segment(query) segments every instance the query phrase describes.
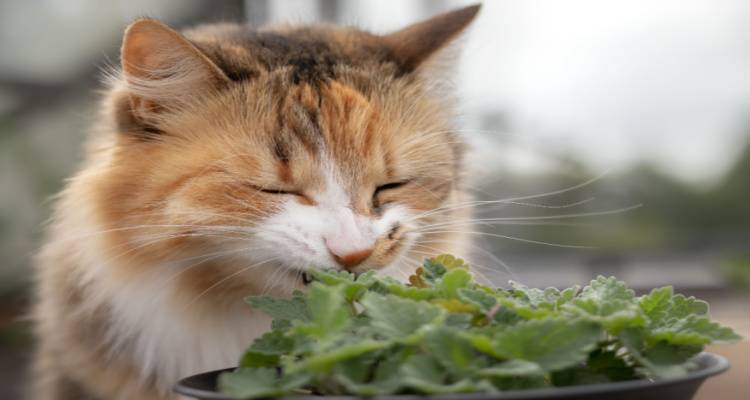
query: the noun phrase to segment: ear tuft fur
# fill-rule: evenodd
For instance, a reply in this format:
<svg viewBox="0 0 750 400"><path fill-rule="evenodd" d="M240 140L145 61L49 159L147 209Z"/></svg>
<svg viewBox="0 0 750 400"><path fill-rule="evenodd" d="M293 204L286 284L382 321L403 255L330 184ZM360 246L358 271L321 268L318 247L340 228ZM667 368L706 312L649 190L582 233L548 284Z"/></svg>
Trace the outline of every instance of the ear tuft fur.
<svg viewBox="0 0 750 400"><path fill-rule="evenodd" d="M125 32L121 49L121 62L124 85L130 96L130 107L134 117L138 120L148 121L152 115L173 107L179 107L181 101L195 93L219 87L229 81L223 71L195 46L180 34L159 21L151 19L139 19L128 26Z"/></svg>
<svg viewBox="0 0 750 400"><path fill-rule="evenodd" d="M449 44L472 22L481 8L479 4L448 12L414 24L382 37L390 50L392 56L404 73L409 73L414 71L434 54Z"/></svg>

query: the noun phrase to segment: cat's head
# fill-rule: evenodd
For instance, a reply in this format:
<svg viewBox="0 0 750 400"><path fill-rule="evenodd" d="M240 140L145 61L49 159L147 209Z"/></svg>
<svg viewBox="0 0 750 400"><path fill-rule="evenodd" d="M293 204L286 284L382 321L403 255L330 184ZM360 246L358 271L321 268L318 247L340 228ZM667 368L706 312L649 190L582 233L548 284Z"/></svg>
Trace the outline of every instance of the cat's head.
<svg viewBox="0 0 750 400"><path fill-rule="evenodd" d="M99 208L106 219L119 228L119 238L167 259L192 252L239 260L240 266L267 262L294 274L311 266L340 268L358 272L390 266L409 252L420 233L416 228L447 217L443 212L425 215L455 199L460 183L463 143L451 127L452 111L444 91L444 65L450 58L449 45L476 16L478 5L447 13L383 36L350 28L289 26L255 30L240 25L213 25L179 33L159 22L143 18L127 27L121 53L122 67L111 93L109 107L114 132L106 164L100 171Z"/></svg>

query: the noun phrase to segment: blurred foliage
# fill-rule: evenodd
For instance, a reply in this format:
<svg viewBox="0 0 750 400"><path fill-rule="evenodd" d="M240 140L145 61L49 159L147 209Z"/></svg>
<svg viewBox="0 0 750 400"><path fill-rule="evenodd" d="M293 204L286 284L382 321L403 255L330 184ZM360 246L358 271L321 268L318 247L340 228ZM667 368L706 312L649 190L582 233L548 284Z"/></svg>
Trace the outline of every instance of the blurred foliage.
<svg viewBox="0 0 750 400"><path fill-rule="evenodd" d="M722 270L726 276L728 281L734 286L750 293L750 253L746 253L732 258L723 265Z"/></svg>
<svg viewBox="0 0 750 400"><path fill-rule="evenodd" d="M750 204L747 200L750 185L750 142L725 178L716 186L708 189L687 185L651 165L640 164L621 174L602 177L587 185L560 194L535 198L497 207L480 206L477 217L482 218L522 217L545 218L537 222L551 222L570 223L574 226L534 225L513 225L511 221L490 222L483 230L495 235L513 236L558 244L594 246L605 252L648 251L670 251L712 249L734 253L746 248L750 235ZM565 160L564 174L557 172L533 176L506 176L495 182L483 185L481 199L491 200L521 197L575 187L596 174L574 160ZM640 204L640 208L606 215L570 218L570 214L598 213L621 209ZM523 244L516 247L535 252L558 251L555 247ZM509 248L508 238L487 238L491 248ZM514 188L510 194L508 188Z"/></svg>

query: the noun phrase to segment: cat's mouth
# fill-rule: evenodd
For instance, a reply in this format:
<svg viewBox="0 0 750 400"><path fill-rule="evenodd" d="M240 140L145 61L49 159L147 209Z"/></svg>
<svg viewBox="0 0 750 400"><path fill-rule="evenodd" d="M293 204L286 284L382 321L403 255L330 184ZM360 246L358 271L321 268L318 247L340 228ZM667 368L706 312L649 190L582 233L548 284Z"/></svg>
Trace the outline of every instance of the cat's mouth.
<svg viewBox="0 0 750 400"><path fill-rule="evenodd" d="M301 277L303 284L306 286L313 282L313 277L309 274L306 272L302 272Z"/></svg>

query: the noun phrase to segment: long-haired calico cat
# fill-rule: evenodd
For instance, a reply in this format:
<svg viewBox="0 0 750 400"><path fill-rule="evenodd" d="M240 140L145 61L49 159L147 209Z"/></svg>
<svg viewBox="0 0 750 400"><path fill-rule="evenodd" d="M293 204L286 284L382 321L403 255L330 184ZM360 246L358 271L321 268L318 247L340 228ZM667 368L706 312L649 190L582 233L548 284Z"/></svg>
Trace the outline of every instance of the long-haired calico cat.
<svg viewBox="0 0 750 400"><path fill-rule="evenodd" d="M444 252L463 253L465 237L440 227L467 218L470 204L463 188L464 145L453 127L444 65L451 62L450 45L476 16L478 5L450 12L385 35L329 26L284 26L255 29L233 24L209 25L179 33L155 20L141 19L127 27L121 51L121 67L103 101L101 119L90 140L85 163L60 196L37 269L38 293L35 315L39 346L35 361L35 400L86 399L170 399L170 387L182 376L234 365L246 345L269 325L267 320L242 303L243 296L268 292L281 295L302 286L309 266L345 269L356 273L375 268L397 277L405 277L424 255Z"/></svg>

